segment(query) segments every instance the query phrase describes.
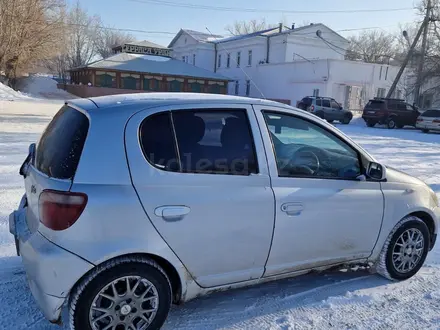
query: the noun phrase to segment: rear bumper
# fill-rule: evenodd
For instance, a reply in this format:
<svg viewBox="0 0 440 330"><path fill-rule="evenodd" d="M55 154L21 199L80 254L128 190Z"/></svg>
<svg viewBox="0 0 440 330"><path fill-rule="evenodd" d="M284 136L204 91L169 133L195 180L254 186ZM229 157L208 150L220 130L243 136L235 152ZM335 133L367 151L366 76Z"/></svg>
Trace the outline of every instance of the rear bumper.
<svg viewBox="0 0 440 330"><path fill-rule="evenodd" d="M29 230L26 223L26 209L22 201L18 210L14 211L9 218L9 224L10 232L15 236L18 251L21 256L26 273L28 284L34 298L46 318L52 322L58 322L61 314L61 308L74 284L88 271L93 268L93 265L52 243L38 232L32 233Z"/></svg>
<svg viewBox="0 0 440 330"><path fill-rule="evenodd" d="M383 124L386 122L386 117L382 116L374 116L363 114L362 117L364 120L365 121L370 121L378 123Z"/></svg>
<svg viewBox="0 0 440 330"><path fill-rule="evenodd" d="M419 123L416 123L416 128L421 129L426 129L440 131L440 125L436 124Z"/></svg>

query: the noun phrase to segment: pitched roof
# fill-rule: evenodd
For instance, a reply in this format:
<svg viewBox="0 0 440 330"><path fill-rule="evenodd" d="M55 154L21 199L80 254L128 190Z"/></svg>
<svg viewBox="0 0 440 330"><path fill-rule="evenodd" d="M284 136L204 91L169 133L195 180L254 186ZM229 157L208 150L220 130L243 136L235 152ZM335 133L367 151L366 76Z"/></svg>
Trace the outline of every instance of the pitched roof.
<svg viewBox="0 0 440 330"><path fill-rule="evenodd" d="M246 34L223 38L213 38L211 37L209 41L215 43L221 43L238 40L241 40L257 36L267 35L271 35L279 32L276 31L279 31L279 27L274 27L272 28L271 28Z"/></svg>
<svg viewBox="0 0 440 330"><path fill-rule="evenodd" d="M168 46L168 48L172 48L174 44L180 37L184 32L199 42L208 42L210 38L223 38L223 36L219 35L215 35L208 33L186 29L181 29L176 35L173 39Z"/></svg>
<svg viewBox="0 0 440 330"><path fill-rule="evenodd" d="M348 42L348 40L335 31L330 28L324 24L322 23L315 23L313 24L312 24L296 28L287 30L285 31L283 31L279 34L301 34L297 32L300 32L309 29L317 28L320 27L324 27L328 29L333 33L345 41ZM313 34L315 33L314 31Z"/></svg>
<svg viewBox="0 0 440 330"><path fill-rule="evenodd" d="M99 60L82 67L82 68L109 69L121 71L169 75L193 77L208 79L223 80L232 80L221 75L192 65L178 60L167 57L148 55L125 53L119 53L105 59Z"/></svg>

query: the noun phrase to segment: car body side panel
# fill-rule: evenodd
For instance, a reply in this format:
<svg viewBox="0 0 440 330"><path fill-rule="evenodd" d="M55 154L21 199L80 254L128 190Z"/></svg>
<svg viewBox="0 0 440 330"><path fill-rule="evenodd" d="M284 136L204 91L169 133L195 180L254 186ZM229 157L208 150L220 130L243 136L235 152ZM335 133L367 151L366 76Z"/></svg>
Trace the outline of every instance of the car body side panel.
<svg viewBox="0 0 440 330"><path fill-rule="evenodd" d="M437 233L439 223L440 208L435 205L426 186L422 184L413 184L406 182L381 182L381 188L385 198L384 219L381 231L377 242L370 259L371 261L375 261L378 257L385 242L391 231L398 222L406 216L415 212L424 212L431 216L435 222L435 233Z"/></svg>
<svg viewBox="0 0 440 330"><path fill-rule="evenodd" d="M164 171L153 166L144 157L139 142L139 129L141 122L153 112L149 110L134 115L127 126L126 134L127 154L134 185L148 215L155 227L199 284L204 287L210 287L258 278L262 276L270 247L274 224L274 201L260 134L258 128L253 130L259 164L260 173L247 176L239 175L178 173ZM257 123L250 105L217 104L217 105L198 103L199 104L154 108L154 112L188 109L234 109L247 111L251 126ZM157 214L156 207L185 206L190 212L177 221L169 221Z"/></svg>

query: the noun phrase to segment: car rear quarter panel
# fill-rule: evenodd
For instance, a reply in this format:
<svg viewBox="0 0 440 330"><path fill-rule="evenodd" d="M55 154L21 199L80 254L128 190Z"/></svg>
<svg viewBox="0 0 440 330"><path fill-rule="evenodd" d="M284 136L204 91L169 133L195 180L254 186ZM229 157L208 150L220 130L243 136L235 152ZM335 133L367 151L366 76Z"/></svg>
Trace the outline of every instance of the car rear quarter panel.
<svg viewBox="0 0 440 330"><path fill-rule="evenodd" d="M182 264L155 229L146 215L132 184L126 158L124 142L124 130L128 117L123 110L118 113L118 109L98 109L90 115L90 128L81 159L70 191L86 193L88 197L87 205L80 217L71 227L63 231L54 231L47 228L42 228L42 234L52 242L90 262L97 265L115 257L136 253L146 253L158 256L170 262L178 272L182 280L188 277ZM182 293L186 287L182 281Z"/></svg>
<svg viewBox="0 0 440 330"><path fill-rule="evenodd" d="M406 216L416 212L423 212L429 214L432 219L436 221L435 206L427 188L423 185L393 182L382 182L381 187L385 197L384 212L384 219L380 234L376 245L370 258L373 261L377 259L384 244L389 234L398 222ZM436 223L435 232L437 232L438 224Z"/></svg>

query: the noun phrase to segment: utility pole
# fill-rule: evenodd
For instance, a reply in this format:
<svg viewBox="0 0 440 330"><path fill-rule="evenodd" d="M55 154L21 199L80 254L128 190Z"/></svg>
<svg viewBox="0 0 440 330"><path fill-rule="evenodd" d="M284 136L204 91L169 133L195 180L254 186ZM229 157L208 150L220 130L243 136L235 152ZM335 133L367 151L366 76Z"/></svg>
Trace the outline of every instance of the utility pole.
<svg viewBox="0 0 440 330"><path fill-rule="evenodd" d="M427 37L429 26L430 13L431 7L431 0L427 0L427 5L425 17L425 21L428 21L425 25L423 34L421 54L420 53L417 71L417 78L414 93L414 103L419 106L420 106L420 90L422 82L423 69L426 55L427 41Z"/></svg>
<svg viewBox="0 0 440 330"><path fill-rule="evenodd" d="M387 94L386 98L390 98L394 92L399 81L410 59L423 31L429 24L430 19L429 15L426 15L423 22L422 22L420 27L408 51L408 53L404 60L398 73L390 89ZM428 8L430 8L430 0L428 0Z"/></svg>

